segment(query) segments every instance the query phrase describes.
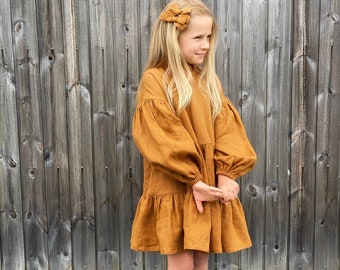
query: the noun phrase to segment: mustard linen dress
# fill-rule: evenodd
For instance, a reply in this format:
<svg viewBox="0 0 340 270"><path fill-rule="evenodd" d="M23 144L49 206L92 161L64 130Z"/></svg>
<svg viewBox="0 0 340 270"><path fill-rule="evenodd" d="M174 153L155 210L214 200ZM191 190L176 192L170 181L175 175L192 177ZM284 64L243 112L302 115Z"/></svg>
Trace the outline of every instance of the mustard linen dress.
<svg viewBox="0 0 340 270"><path fill-rule="evenodd" d="M144 177L143 192L138 205L132 228L131 243L131 249L138 251L158 251L162 254L174 254L189 250L218 253L225 252L233 252L250 247L251 243L241 202L237 198L227 205L218 201L210 202L204 202L204 213L199 213L196 207L191 186L199 180L211 186L216 186L216 174L222 174L235 179L248 172L255 165L256 155L249 142L238 112L231 103L223 94L220 88L223 106L223 112L218 115L213 123L211 116L211 108L209 100L198 87L198 71L193 71L193 79L191 83L193 91L191 102L178 118L174 112L167 100L163 87L162 79L165 71L160 68L154 68L146 71L141 80L136 109L133 121L133 138L144 159ZM178 100L175 93L174 98L175 107Z"/></svg>

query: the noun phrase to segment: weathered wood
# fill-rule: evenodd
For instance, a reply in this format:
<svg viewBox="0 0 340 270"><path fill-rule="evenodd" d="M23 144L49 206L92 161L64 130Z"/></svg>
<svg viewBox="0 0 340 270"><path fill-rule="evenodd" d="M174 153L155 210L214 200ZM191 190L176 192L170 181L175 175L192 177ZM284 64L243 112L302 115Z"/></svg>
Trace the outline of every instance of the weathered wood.
<svg viewBox="0 0 340 270"><path fill-rule="evenodd" d="M36 22L36 12L35 1L11 1L11 15L13 24L14 36L15 73L16 79L17 101L19 128L20 162L21 174L23 214L25 246L26 269L48 269L47 235L47 229L45 191L44 172L43 140L41 106L40 69L39 71L38 36ZM39 197L34 195L39 193Z"/></svg>
<svg viewBox="0 0 340 270"><path fill-rule="evenodd" d="M114 30L121 38L115 40L115 46L117 54L114 61L115 69L115 90L117 94L116 112L119 116L116 123L117 133L116 139L117 159L117 170L118 192L120 194L119 209L119 228L126 228L127 224L131 226L134 215L136 204L133 199L137 194L132 194L132 164L130 164L131 134L130 135L131 107L129 93L132 84L137 82L136 75L136 71L133 71L131 75L129 74L131 70L138 70L138 57L132 66L131 57L136 57L136 40L138 40L138 32L136 24L137 17L136 17L137 7L137 1L114 1L114 15L115 21ZM143 261L142 254L137 253L130 250L130 226L129 230L124 233L119 232L120 254L120 269L143 269ZM130 15L131 11L136 13Z"/></svg>
<svg viewBox="0 0 340 270"><path fill-rule="evenodd" d="M308 3L304 1L294 1L295 18L294 31L292 94L292 113L291 118L292 123L291 146L291 188L290 199L291 197L290 210L290 268L295 269L301 268L306 269L313 269L313 258L315 207L315 155L316 103L316 98L317 74L314 66L317 65L318 54L319 24L319 1L312 1Z"/></svg>
<svg viewBox="0 0 340 270"><path fill-rule="evenodd" d="M20 160L18 139L18 130L16 102L16 93L13 70L14 70L13 57L11 51L4 50L2 45L8 44L9 40L5 40L8 36L6 32L1 32L0 37L1 37L0 44L1 49L0 62L0 136L0 143L0 181L1 185L0 194L0 237L1 241L0 248L0 269L22 269L25 267L23 226L22 213L21 184L20 186ZM5 24L3 20L8 16L0 16L0 21ZM8 25L8 33L12 27ZM3 7L0 2L0 8L5 8Z"/></svg>
<svg viewBox="0 0 340 270"><path fill-rule="evenodd" d="M291 258L289 262L290 268L302 268L303 262L301 242L302 236L301 228L302 224L301 208L302 202L303 189L301 181L302 169L304 165L303 158L305 155L304 147L305 143L305 131L304 122L305 114L300 106L302 106L304 102L303 98L304 94L303 93L299 95L299 91L303 92L305 90L304 81L304 68L306 41L305 9L304 1L296 1L293 8L297 11L294 15L294 25L293 70L292 78L293 82L292 87L292 115L296 116L292 120L291 127L292 125L291 144L291 168L290 201L291 205L290 224L290 242L294 244L290 248L290 254ZM305 268L309 269L308 264Z"/></svg>
<svg viewBox="0 0 340 270"><path fill-rule="evenodd" d="M0 8L0 185L0 269L167 269L166 257L157 253L140 253L130 250L130 231L143 183L143 162L132 140L131 126L139 80L143 72L147 59L151 26L169 0L87 1L1 0ZM282 0L260 1L204 0L216 16L220 35L216 61L216 69L225 92L240 112L250 139L258 155L258 161L254 170L239 181L241 188L240 194L254 246L247 250L231 254L210 254L209 269L339 269L339 229L339 207L340 151L339 146L340 86L340 6L337 0L288 1Z"/></svg>
<svg viewBox="0 0 340 270"><path fill-rule="evenodd" d="M340 6L339 1L322 1L320 8L320 38L318 63L319 69L318 68L317 93L317 104L316 153L315 212L315 224L314 267L316 269L340 269L340 264L339 260L334 260L339 254L340 249L339 242L333 240L339 238L339 215L340 211L339 198L339 182L340 176L339 165L340 147L335 146L339 145L340 123L339 119L340 105L340 70L339 66L340 60L339 53L334 53L340 51L339 23L340 19ZM313 69L317 68L313 64Z"/></svg>
<svg viewBox="0 0 340 270"><path fill-rule="evenodd" d="M266 147L266 214L265 218L266 222L265 237L265 259L264 263L265 269L287 269L288 240L286 232L289 230L289 202L287 194L289 194L289 154L290 110L285 108L289 108L291 97L289 91L291 79L291 41L290 41L292 29L291 23L292 5L290 1L278 0L268 2L268 28L267 33L268 37L267 52L267 78L266 101L266 136L267 140Z"/></svg>
<svg viewBox="0 0 340 270"><path fill-rule="evenodd" d="M113 23L112 3L107 2L89 1L90 22L91 44L91 66L92 104L94 168L96 219L96 235L97 269L119 269L119 229L118 222L119 218L118 205L119 199L117 195L118 183L116 176L116 143L114 139L116 136L116 115L115 110L116 98L113 90L115 67L111 62L114 57L114 51L112 29L111 27Z"/></svg>
<svg viewBox="0 0 340 270"><path fill-rule="evenodd" d="M66 35L64 35L65 53L65 59L67 94L67 115L69 162L70 192L71 210L72 260L72 266L75 270L84 268L91 269L96 269L95 240L95 227L94 198L92 138L91 93L89 87L90 76L89 78L88 32L86 20L87 8L85 1L63 1L63 10L64 18L63 25Z"/></svg>
<svg viewBox="0 0 340 270"><path fill-rule="evenodd" d="M242 81L241 90L238 94L238 99L236 105L240 112L250 140L257 154L257 164L253 171L241 179L242 192L241 193L241 198L244 208L253 244L253 247L241 253L242 257L242 268L249 269L262 269L264 265L266 239L265 238L266 222L265 218L266 214L265 204L266 194L266 174L265 176L267 143L266 138L266 122L265 122L267 110L266 98L267 76L267 67L266 46L267 34L265 30L268 24L267 17L267 1L243 1L242 12L242 56L241 63Z"/></svg>
<svg viewBox="0 0 340 270"><path fill-rule="evenodd" d="M41 84L43 86L42 97L42 110L43 122L44 144L45 175L47 202L48 245L49 265L49 269L69 269L72 263L70 205L70 196L68 170L68 159L66 103L64 56L63 52L62 11L61 3L58 1L52 2L48 1L38 1L38 29L41 36L39 39L40 56Z"/></svg>
<svg viewBox="0 0 340 270"><path fill-rule="evenodd" d="M12 34L11 15L9 1L0 1L0 8L0 25L0 60L0 145L0 227L0 269L25 269L25 256L23 226L20 170L19 135L17 118L18 114L16 103L16 93L13 52L12 47Z"/></svg>
<svg viewBox="0 0 340 270"><path fill-rule="evenodd" d="M127 79L127 83L125 89L124 98L126 103L121 103L125 107L127 119L124 124L125 135L123 139L126 139L125 146L126 155L128 162L125 161L122 165L125 171L124 174L124 181L121 186L123 199L122 204L123 207L120 216L123 223L131 223L133 221L135 209L141 192L140 186L141 178L138 172L141 172L141 158L132 141L131 126L131 122L135 108L136 92L138 88L138 84L141 74L141 65L139 60L140 54L139 44L134 41L139 40L141 35L138 27L140 23L139 1L133 0L125 1L124 9L125 13L124 21L126 57ZM143 261L140 253L131 252L130 247L130 230L129 233L121 235L121 245L124 256L122 257L121 268L139 269L143 269ZM127 212L123 209L133 209L133 211ZM131 258L127 260L126 254L130 254ZM127 252L123 252L125 248ZM132 8L137 6L139 8ZM139 169L137 173L136 169Z"/></svg>
<svg viewBox="0 0 340 270"><path fill-rule="evenodd" d="M216 18L219 29L219 36L217 53L218 57L216 57L216 71L220 79L224 89L224 92L236 106L240 98L241 80L241 66L242 46L239 45L242 43L242 2L235 0L230 1L216 1Z"/></svg>

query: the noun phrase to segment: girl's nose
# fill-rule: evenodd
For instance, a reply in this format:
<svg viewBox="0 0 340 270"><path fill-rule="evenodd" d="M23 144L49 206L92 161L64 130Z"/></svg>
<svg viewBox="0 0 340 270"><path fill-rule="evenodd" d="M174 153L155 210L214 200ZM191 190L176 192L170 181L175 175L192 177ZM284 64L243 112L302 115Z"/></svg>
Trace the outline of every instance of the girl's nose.
<svg viewBox="0 0 340 270"><path fill-rule="evenodd" d="M209 39L205 39L202 44L202 48L207 49L209 49L210 45L210 40Z"/></svg>

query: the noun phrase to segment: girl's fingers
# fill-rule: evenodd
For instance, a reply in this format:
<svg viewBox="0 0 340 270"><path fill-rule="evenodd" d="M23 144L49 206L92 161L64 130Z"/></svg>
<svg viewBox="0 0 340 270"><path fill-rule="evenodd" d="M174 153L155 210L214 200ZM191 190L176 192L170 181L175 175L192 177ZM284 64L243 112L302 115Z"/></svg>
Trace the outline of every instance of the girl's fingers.
<svg viewBox="0 0 340 270"><path fill-rule="evenodd" d="M223 199L223 190L219 189L220 188L211 187L210 192L210 193L212 197L211 199L214 200L217 198L218 199Z"/></svg>
<svg viewBox="0 0 340 270"><path fill-rule="evenodd" d="M233 200L237 198L238 197L237 194L236 194L233 192L225 192L223 197L221 201L225 203Z"/></svg>
<svg viewBox="0 0 340 270"><path fill-rule="evenodd" d="M199 213L203 213L204 210L202 201L195 201L196 203L197 211L198 209Z"/></svg>

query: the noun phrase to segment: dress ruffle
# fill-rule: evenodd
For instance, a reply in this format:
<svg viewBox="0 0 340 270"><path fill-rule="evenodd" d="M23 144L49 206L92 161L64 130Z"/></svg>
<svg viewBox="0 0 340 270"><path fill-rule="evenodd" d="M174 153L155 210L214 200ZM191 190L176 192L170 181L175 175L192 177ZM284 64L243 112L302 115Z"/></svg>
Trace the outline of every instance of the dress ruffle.
<svg viewBox="0 0 340 270"><path fill-rule="evenodd" d="M160 251L161 254L174 254L182 252L185 250L199 250L205 252L221 253L224 252L233 252L247 248L251 246L251 241L247 232L247 228L242 206L239 200L237 199L227 204L220 203L219 201L204 203L204 212L200 214L197 210L192 193L189 189L188 192L168 194L153 196L142 196L136 212L135 221L133 225L131 241L131 248L140 251Z"/></svg>

